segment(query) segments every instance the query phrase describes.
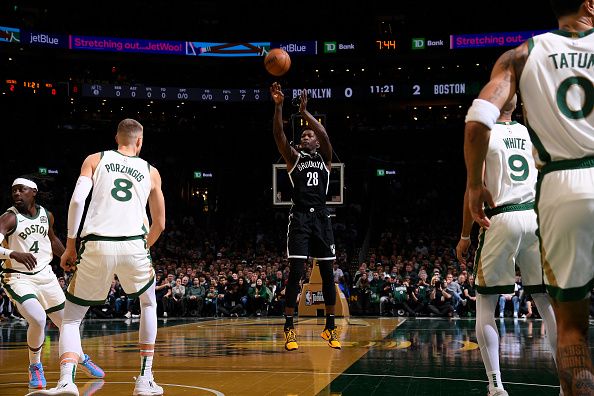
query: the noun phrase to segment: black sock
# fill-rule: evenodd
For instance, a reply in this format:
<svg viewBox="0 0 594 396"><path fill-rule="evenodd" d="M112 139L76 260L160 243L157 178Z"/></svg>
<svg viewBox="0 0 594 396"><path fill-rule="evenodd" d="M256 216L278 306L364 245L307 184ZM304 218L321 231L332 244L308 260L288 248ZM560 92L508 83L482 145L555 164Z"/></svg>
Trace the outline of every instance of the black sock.
<svg viewBox="0 0 594 396"><path fill-rule="evenodd" d="M291 316L285 315L285 322L284 329L293 329L294 327L293 318L292 314Z"/></svg>
<svg viewBox="0 0 594 396"><path fill-rule="evenodd" d="M326 317L326 324L325 328L331 330L335 328L335 315L333 314L328 314Z"/></svg>

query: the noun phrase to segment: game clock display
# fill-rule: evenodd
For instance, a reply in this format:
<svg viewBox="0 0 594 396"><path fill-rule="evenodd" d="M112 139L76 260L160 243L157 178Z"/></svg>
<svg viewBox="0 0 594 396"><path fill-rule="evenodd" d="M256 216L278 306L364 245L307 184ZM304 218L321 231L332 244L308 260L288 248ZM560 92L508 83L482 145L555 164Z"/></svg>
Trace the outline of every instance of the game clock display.
<svg viewBox="0 0 594 396"><path fill-rule="evenodd" d="M36 80L4 79L3 84L2 92L7 95L17 95L40 96L68 96L68 87L67 83L60 83Z"/></svg>

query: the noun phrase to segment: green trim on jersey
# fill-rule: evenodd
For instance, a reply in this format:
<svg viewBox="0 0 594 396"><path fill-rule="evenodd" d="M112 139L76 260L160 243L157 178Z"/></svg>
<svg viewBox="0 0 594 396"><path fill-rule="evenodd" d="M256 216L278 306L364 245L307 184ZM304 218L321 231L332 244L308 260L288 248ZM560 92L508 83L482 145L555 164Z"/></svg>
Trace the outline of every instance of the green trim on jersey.
<svg viewBox="0 0 594 396"><path fill-rule="evenodd" d="M533 210L534 208L534 202L530 202L526 203L516 204L511 204L501 205L494 208L485 208L485 214L490 217L503 213L516 211L520 211Z"/></svg>
<svg viewBox="0 0 594 396"><path fill-rule="evenodd" d="M105 299L101 300L88 300L82 299L71 294L67 291L65 291L65 296L67 300L75 304L83 306L88 306L101 305L105 304Z"/></svg>
<svg viewBox="0 0 594 396"><path fill-rule="evenodd" d="M547 290L549 294L553 299L557 301L564 302L579 301L585 299L594 286L594 278L589 281L589 282L582 286L578 287L563 289L555 286L547 285Z"/></svg>
<svg viewBox="0 0 594 396"><path fill-rule="evenodd" d="M483 232L479 234L479 241L476 253L475 254L475 264L473 270L473 274L475 278L475 286L478 279L478 267L480 259L480 257L484 243L485 234L485 230L483 228Z"/></svg>
<svg viewBox="0 0 594 396"><path fill-rule="evenodd" d="M117 150L112 150L112 151L125 157L132 158L140 158L137 156L130 156L122 153Z"/></svg>
<svg viewBox="0 0 594 396"><path fill-rule="evenodd" d="M35 272L25 272L16 270L12 268L2 268L0 269L0 273L17 273L27 275L35 275L43 271L49 264L48 264L41 269Z"/></svg>
<svg viewBox="0 0 594 396"><path fill-rule="evenodd" d="M65 302L62 303L56 306L49 308L45 310L46 314L49 314L63 309L65 305Z"/></svg>
<svg viewBox="0 0 594 396"><path fill-rule="evenodd" d="M528 294L535 294L542 293L546 293L546 285L542 284L541 285L537 285L523 286L524 292Z"/></svg>
<svg viewBox="0 0 594 396"><path fill-rule="evenodd" d="M544 162L551 162L551 155L547 152L535 131L530 127L529 122L526 122L526 126L529 133L530 138L534 147L537 151L540 160Z"/></svg>
<svg viewBox="0 0 594 396"><path fill-rule="evenodd" d="M82 238L82 241L123 241L138 240L145 239L145 235L140 235L123 237L116 237L102 236L91 234L89 234Z"/></svg>
<svg viewBox="0 0 594 396"><path fill-rule="evenodd" d="M514 125L519 123L516 121L507 121L505 122L496 122L496 124L503 125Z"/></svg>
<svg viewBox="0 0 594 396"><path fill-rule="evenodd" d="M479 286L475 284L475 285L477 293L484 294L488 294L492 295L497 294L509 294L514 293L514 291L515 285L511 285L497 286L487 287Z"/></svg>
<svg viewBox="0 0 594 396"><path fill-rule="evenodd" d="M37 215L36 213L35 217L29 216L23 213L17 213L19 214L27 219L32 220L33 220L37 219L40 215L41 210L42 208L45 212L45 208L43 208L39 205L35 205L36 210L37 208ZM48 221L49 223L49 219L48 217ZM47 216L47 213L46 214Z"/></svg>
<svg viewBox="0 0 594 396"><path fill-rule="evenodd" d="M527 40L528 46L528 54L529 56L535 46L534 42L534 39L535 38L531 37Z"/></svg>
<svg viewBox="0 0 594 396"><path fill-rule="evenodd" d="M100 159L102 159L104 155L104 151L101 151L100 154Z"/></svg>
<svg viewBox="0 0 594 396"><path fill-rule="evenodd" d="M583 158L562 160L550 162L546 164L542 167L540 171L543 175L551 172L560 170L581 169L591 168L594 167L594 157L585 157Z"/></svg>
<svg viewBox="0 0 594 396"><path fill-rule="evenodd" d="M34 294L27 294L23 296L19 296L4 280L4 277L0 275L0 282L9 295L10 295L11 299L21 304L25 301L29 299L37 299L37 296Z"/></svg>
<svg viewBox="0 0 594 396"><path fill-rule="evenodd" d="M585 31L577 32L572 32L565 30L557 29L559 30L554 30L549 33L551 33L565 37L574 38L582 38L594 33L594 28Z"/></svg>
<svg viewBox="0 0 594 396"><path fill-rule="evenodd" d="M141 288L138 292L127 294L128 298L136 298L140 296L142 294L153 284L155 280L154 276L153 276L146 285Z"/></svg>

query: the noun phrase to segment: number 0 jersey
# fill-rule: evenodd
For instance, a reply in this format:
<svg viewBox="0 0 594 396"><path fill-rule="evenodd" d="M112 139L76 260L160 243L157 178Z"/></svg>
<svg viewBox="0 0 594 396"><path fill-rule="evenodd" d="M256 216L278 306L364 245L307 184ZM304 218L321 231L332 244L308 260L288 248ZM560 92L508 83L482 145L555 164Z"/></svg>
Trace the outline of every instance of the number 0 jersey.
<svg viewBox="0 0 594 396"><path fill-rule="evenodd" d="M26 273L42 271L52 260L53 256L51 242L48 236L50 225L50 221L49 212L41 206L37 206L37 214L34 218L22 214L13 206L6 211L16 214L16 228L6 236L6 244L8 249L20 252L33 254L37 260L37 264L33 271L27 269L25 265L13 259L6 259L2 267L4 268Z"/></svg>
<svg viewBox="0 0 594 396"><path fill-rule="evenodd" d="M323 207L326 203L326 197L328 189L330 171L327 167L321 155L316 152L311 154L301 151L293 168L288 172L293 188L293 194L292 201L295 206L300 207Z"/></svg>
<svg viewBox="0 0 594 396"><path fill-rule="evenodd" d="M101 159L93 175L93 188L91 200L86 217L81 236L94 235L108 237L125 237L143 235L148 231L144 225L144 220L146 216L146 206L151 187L150 166L146 161L138 157L132 157L124 155L116 151L107 151L102 153Z"/></svg>
<svg viewBox="0 0 594 396"><path fill-rule="evenodd" d="M537 172L532 152L532 144L526 127L514 121L495 124L490 134L489 146L486 158L485 181L487 188L491 193L496 206L525 203L534 201Z"/></svg>
<svg viewBox="0 0 594 396"><path fill-rule="evenodd" d="M580 33L573 33L559 30L536 36L528 41L530 52L519 81L520 91L523 97L529 127L531 131L538 154L538 165L552 161L588 157L594 154L594 29Z"/></svg>

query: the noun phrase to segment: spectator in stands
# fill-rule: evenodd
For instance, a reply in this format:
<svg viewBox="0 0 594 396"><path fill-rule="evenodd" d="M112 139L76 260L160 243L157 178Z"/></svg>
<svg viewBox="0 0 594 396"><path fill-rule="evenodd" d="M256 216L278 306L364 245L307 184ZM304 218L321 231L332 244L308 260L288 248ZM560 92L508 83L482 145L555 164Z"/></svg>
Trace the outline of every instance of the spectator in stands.
<svg viewBox="0 0 594 396"><path fill-rule="evenodd" d="M447 292L446 285L446 281L442 282L440 277L434 275L431 281L432 289L430 296L430 303L428 304L428 308L431 316L441 316L452 317L454 312L452 304L451 305L452 295Z"/></svg>
<svg viewBox="0 0 594 396"><path fill-rule="evenodd" d="M455 312L456 312L461 301L462 297L462 291L458 282L454 278L453 273L448 273L446 276L446 287L447 291L452 297L452 306Z"/></svg>
<svg viewBox="0 0 594 396"><path fill-rule="evenodd" d="M373 272L373 277L370 282L370 286L371 292L370 301L373 313L379 312L380 299L384 285L384 279L379 277L379 273L376 271ZM377 307L377 312L376 310Z"/></svg>
<svg viewBox="0 0 594 396"><path fill-rule="evenodd" d="M379 310L380 316L386 316L390 314L391 308L392 291L396 280L396 276L392 277L393 276L386 276L384 280L384 284L380 296Z"/></svg>
<svg viewBox="0 0 594 396"><path fill-rule="evenodd" d="M241 302L241 298L238 292L238 284L234 282L231 282L226 289L222 302L222 304L218 306L218 312L224 316L238 317L243 312L244 308Z"/></svg>
<svg viewBox="0 0 594 396"><path fill-rule="evenodd" d="M267 312L267 309L270 297L270 292L266 285L264 284L262 279L260 278L256 280L256 287L249 289L248 294L250 303L249 304L249 311L254 312L256 316L261 316L263 312Z"/></svg>
<svg viewBox="0 0 594 396"><path fill-rule="evenodd" d="M357 293L357 299L359 307L360 313L365 316L369 311L369 307L371 299L371 294L370 283L368 279L368 275L365 268L359 278L356 285Z"/></svg>
<svg viewBox="0 0 594 396"><path fill-rule="evenodd" d="M334 283L339 283L339 279L340 277L344 277L344 274L342 270L339 266L339 263L336 261L334 261L333 266Z"/></svg>
<svg viewBox="0 0 594 396"><path fill-rule="evenodd" d="M521 277L517 275L516 280L514 287L514 294L501 294L499 297L499 317L502 318L504 317L505 307L507 302L511 301L513 305L513 317L517 319L519 315L520 301L520 293L523 288L521 282Z"/></svg>
<svg viewBox="0 0 594 396"><path fill-rule="evenodd" d="M169 282L166 277L161 277L160 282L156 284L155 292L157 304L157 317L167 317L167 313L169 308L169 297L171 293L171 287Z"/></svg>
<svg viewBox="0 0 594 396"><path fill-rule="evenodd" d="M175 316L180 316L183 312L183 299L185 295L185 288L182 284L182 279L177 278L174 286L171 291L172 293L172 314Z"/></svg>
<svg viewBox="0 0 594 396"><path fill-rule="evenodd" d="M466 316L476 316L476 290L474 282L474 277L471 273L466 280L466 275L462 274L459 277L459 282L461 282L461 287L463 295L462 306L463 304L463 309L461 315L466 314Z"/></svg>
<svg viewBox="0 0 594 396"><path fill-rule="evenodd" d="M217 308L217 300L218 294L216 282L215 283L211 283L205 297L204 304L203 312L203 316L207 317L216 316L218 311Z"/></svg>
<svg viewBox="0 0 594 396"><path fill-rule="evenodd" d="M248 296L250 287L248 285L243 277L239 277L239 274L237 274L237 279L236 281L238 285L238 293L240 297L241 301L241 303L244 307L248 307L249 298Z"/></svg>
<svg viewBox="0 0 594 396"><path fill-rule="evenodd" d="M194 278L192 285L186 288L186 293L184 298L183 311L183 316L191 316L195 317L201 315L204 301L204 298L206 293L204 289L200 284L199 278Z"/></svg>

